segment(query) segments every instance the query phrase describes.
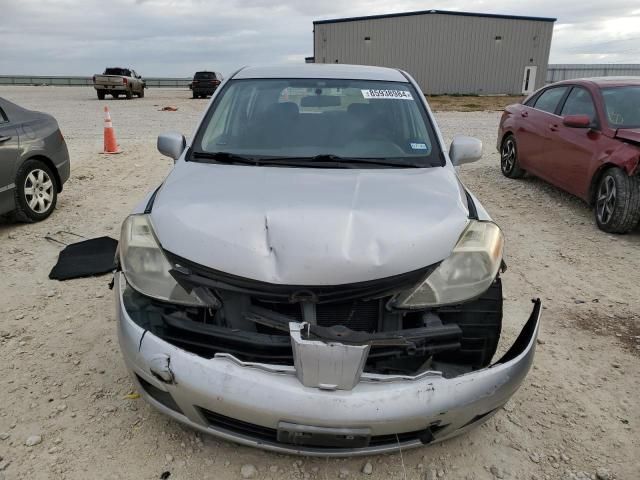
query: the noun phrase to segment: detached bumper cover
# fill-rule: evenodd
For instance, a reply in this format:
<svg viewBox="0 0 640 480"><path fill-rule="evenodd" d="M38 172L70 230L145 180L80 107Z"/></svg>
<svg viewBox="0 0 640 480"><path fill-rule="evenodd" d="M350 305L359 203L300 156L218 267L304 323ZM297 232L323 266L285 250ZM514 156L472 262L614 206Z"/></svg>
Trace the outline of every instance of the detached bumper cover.
<svg viewBox="0 0 640 480"><path fill-rule="evenodd" d="M485 421L514 394L527 374L533 361L541 309L540 301L536 300L530 317L514 344L501 360L488 368L448 379L435 372L426 372L415 377L398 377L364 374L352 390L327 391L303 386L292 367L244 363L226 354L207 359L184 351L162 340L135 324L125 310L122 294L125 284L124 277L118 272L115 285L119 340L126 364L138 385L141 395L158 410L194 428L233 441L282 453L327 456L367 455L423 445L455 436ZM304 442L304 436L314 436L315 440Z"/></svg>

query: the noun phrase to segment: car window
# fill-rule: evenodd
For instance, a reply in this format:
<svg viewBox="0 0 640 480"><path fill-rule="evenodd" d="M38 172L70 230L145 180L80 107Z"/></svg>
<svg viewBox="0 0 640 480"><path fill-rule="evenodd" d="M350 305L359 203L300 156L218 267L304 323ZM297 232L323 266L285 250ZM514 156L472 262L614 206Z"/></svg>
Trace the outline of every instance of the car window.
<svg viewBox="0 0 640 480"><path fill-rule="evenodd" d="M211 80L215 79L215 73L213 72L198 72L195 74L195 78L198 79L204 79Z"/></svg>
<svg viewBox="0 0 640 480"><path fill-rule="evenodd" d="M554 113L559 102L565 93L568 87L554 87L544 91L540 95L537 99L535 103L535 108L549 113Z"/></svg>
<svg viewBox="0 0 640 480"><path fill-rule="evenodd" d="M591 95L585 88L579 87L574 87L567 97L567 98L561 112L561 116L574 115L587 115L593 123L596 121L596 110Z"/></svg>
<svg viewBox="0 0 640 480"><path fill-rule="evenodd" d="M198 151L215 153L222 152L248 156L305 159L319 155L331 155L354 158L407 160L425 167L441 163L434 132L419 97L419 93L407 82L387 82L359 80L306 79L248 79L230 81L206 117L193 143Z"/></svg>
<svg viewBox="0 0 640 480"><path fill-rule="evenodd" d="M604 101L608 123L613 128L640 128L640 86L636 85L631 85L627 86L613 87L602 88L602 94Z"/></svg>
<svg viewBox="0 0 640 480"><path fill-rule="evenodd" d="M106 75L127 76L128 76L126 70L121 68L106 68L104 74Z"/></svg>
<svg viewBox="0 0 640 480"><path fill-rule="evenodd" d="M4 123L8 122L8 118L2 108L0 108L0 123Z"/></svg>

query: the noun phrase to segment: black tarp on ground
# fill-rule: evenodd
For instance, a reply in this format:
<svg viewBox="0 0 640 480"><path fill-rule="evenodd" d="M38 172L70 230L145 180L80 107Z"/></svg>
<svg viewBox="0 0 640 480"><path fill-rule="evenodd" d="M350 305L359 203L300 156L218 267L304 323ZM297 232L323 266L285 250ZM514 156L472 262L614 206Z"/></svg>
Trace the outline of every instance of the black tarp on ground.
<svg viewBox="0 0 640 480"><path fill-rule="evenodd" d="M104 236L75 243L67 246L60 252L57 264L54 266L49 275L49 279L65 280L98 275L108 273L115 269L115 253L118 245L118 241L110 237Z"/></svg>

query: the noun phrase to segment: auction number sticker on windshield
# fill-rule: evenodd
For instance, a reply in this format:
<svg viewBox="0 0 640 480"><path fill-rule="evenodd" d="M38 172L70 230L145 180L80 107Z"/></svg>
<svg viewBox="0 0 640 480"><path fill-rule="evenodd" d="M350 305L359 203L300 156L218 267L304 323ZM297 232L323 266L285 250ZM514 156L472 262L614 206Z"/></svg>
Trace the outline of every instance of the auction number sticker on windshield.
<svg viewBox="0 0 640 480"><path fill-rule="evenodd" d="M365 99L391 99L414 100L410 92L405 90L387 89L361 89L362 94Z"/></svg>

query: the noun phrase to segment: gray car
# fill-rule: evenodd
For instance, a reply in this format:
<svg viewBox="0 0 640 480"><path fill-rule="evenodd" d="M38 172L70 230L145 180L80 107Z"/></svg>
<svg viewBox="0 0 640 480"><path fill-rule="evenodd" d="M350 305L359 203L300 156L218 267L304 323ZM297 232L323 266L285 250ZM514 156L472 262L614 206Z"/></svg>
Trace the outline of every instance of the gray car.
<svg viewBox="0 0 640 480"><path fill-rule="evenodd" d="M541 308L538 299L515 344L503 355L494 360L502 325L503 234L479 202L460 182L454 166L479 159L483 148L479 140L457 135L448 149L418 85L405 71L376 67L310 64L243 68L221 84L190 141L175 133L159 136L158 149L175 160L175 167L159 188L135 209L123 224L114 288L121 350L139 392L155 408L196 429L245 444L285 453L312 455L365 455L421 446L461 434L491 418L517 390L532 364Z"/></svg>
<svg viewBox="0 0 640 480"><path fill-rule="evenodd" d="M0 97L0 215L13 212L15 219L25 222L39 221L48 217L56 207L57 196L62 190L63 185L70 176L70 161L67 146L56 120L49 114L28 110Z"/></svg>

